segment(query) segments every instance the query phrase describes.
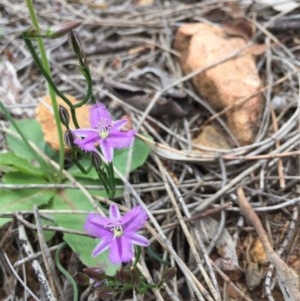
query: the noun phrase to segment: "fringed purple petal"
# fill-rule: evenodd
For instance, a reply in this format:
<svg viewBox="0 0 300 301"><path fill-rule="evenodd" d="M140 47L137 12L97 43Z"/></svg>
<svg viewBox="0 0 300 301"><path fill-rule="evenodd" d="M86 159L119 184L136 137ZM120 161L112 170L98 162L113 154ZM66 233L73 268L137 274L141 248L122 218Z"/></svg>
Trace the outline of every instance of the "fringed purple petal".
<svg viewBox="0 0 300 301"><path fill-rule="evenodd" d="M103 155L105 159L108 163L112 161L113 160L114 148L109 145L106 140L102 141L101 142L100 147Z"/></svg>
<svg viewBox="0 0 300 301"><path fill-rule="evenodd" d="M80 128L78 129L72 130L72 132L73 132L75 136L84 137L85 137L96 134L99 136L98 131L99 130L93 129L84 128Z"/></svg>
<svg viewBox="0 0 300 301"><path fill-rule="evenodd" d="M89 135L82 139L80 138L75 139L74 142L79 147L83 150L86 151L96 151L96 145L97 145L100 138L98 133L93 132L93 133Z"/></svg>
<svg viewBox="0 0 300 301"><path fill-rule="evenodd" d="M109 248L110 248L111 240L105 239L103 239L94 249L92 253L93 258L94 257L100 254Z"/></svg>
<svg viewBox="0 0 300 301"><path fill-rule="evenodd" d="M121 120L114 121L110 128L111 131L118 131L129 121L126 119L119 119Z"/></svg>
<svg viewBox="0 0 300 301"><path fill-rule="evenodd" d="M128 237L130 239L131 243L137 245L147 247L145 246L149 246L150 243L148 239L141 235L137 233L131 232L126 232L126 237Z"/></svg>
<svg viewBox="0 0 300 301"><path fill-rule="evenodd" d="M136 134L136 131L132 130L125 132L113 132L108 136L107 141L111 147L119 149L128 147L133 143L135 134Z"/></svg>
<svg viewBox="0 0 300 301"><path fill-rule="evenodd" d="M124 262L129 262L133 257L133 248L130 239L129 240L126 236L122 236L118 238L116 238L111 242L110 247L110 251L109 258L113 264L116 264Z"/></svg>
<svg viewBox="0 0 300 301"><path fill-rule="evenodd" d="M148 217L144 209L140 206L136 206L126 213L121 219L121 224L123 227L123 231L126 232L136 232L140 230L145 224Z"/></svg>
<svg viewBox="0 0 300 301"><path fill-rule="evenodd" d="M103 104L95 104L97 105L92 105L90 109L90 123L92 128L98 128L99 124L101 123L101 124L105 123L106 125L110 125L112 122L111 117L109 112Z"/></svg>
<svg viewBox="0 0 300 301"><path fill-rule="evenodd" d="M112 204L109 209L109 213L110 219L112 219L119 220L117 219L121 218L121 216L118 206L114 204Z"/></svg>
<svg viewBox="0 0 300 301"><path fill-rule="evenodd" d="M107 227L107 225L111 224L111 219L98 215L99 214L89 213L86 221L84 225L84 229L86 230L89 235L100 238L104 238L104 237L108 238L112 238L113 234L110 228Z"/></svg>

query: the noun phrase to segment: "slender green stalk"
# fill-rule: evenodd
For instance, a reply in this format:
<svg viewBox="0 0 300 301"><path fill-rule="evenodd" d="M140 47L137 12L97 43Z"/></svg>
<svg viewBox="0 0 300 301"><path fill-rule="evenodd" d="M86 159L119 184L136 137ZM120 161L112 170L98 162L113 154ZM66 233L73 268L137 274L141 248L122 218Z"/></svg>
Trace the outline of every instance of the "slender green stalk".
<svg viewBox="0 0 300 301"><path fill-rule="evenodd" d="M61 243L55 253L55 262L57 267L60 271L67 279L71 284L73 289L73 301L78 301L78 289L77 284L73 278L69 273L62 265L60 262L59 255L61 254L62 250L66 245L65 241L64 243Z"/></svg>
<svg viewBox="0 0 300 301"><path fill-rule="evenodd" d="M111 162L105 165L107 174L108 182L111 190L110 197L114 197L114 196L116 192L116 184L114 174L114 168L112 163Z"/></svg>
<svg viewBox="0 0 300 301"><path fill-rule="evenodd" d="M59 170L58 181L61 182L63 176L64 160L65 155L64 148L64 144L62 126L59 117L58 107L55 93L51 86L52 85L47 84L48 89L52 104L55 119L56 123L59 141L60 148L59 153L59 164L60 168ZM38 43L39 48L43 65L50 78L51 76L50 68L45 49L44 44L42 38L36 38ZM35 12L32 0L26 0L26 2L30 15L33 26L37 33L39 34L40 32L38 20Z"/></svg>

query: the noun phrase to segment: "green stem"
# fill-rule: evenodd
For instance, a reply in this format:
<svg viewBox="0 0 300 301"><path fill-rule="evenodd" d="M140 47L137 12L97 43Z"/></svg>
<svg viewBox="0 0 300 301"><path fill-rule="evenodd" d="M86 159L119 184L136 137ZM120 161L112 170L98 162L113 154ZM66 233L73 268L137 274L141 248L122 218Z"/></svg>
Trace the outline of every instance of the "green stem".
<svg viewBox="0 0 300 301"><path fill-rule="evenodd" d="M114 196L116 192L116 184L114 174L114 168L112 163L111 162L109 163L105 166L107 172L109 185L111 189L111 196L109 197L114 197Z"/></svg>
<svg viewBox="0 0 300 301"><path fill-rule="evenodd" d="M55 253L55 262L57 267L60 271L68 280L71 284L73 289L73 301L78 301L78 290L76 282L66 269L64 268L60 262L59 256L62 250L66 245L66 243L64 242L62 243L61 243Z"/></svg>
<svg viewBox="0 0 300 301"><path fill-rule="evenodd" d="M99 179L101 183L104 187L108 197L111 198L112 196L111 190L110 186L111 187L107 178L106 174L100 169L95 168L95 170L97 173Z"/></svg>
<svg viewBox="0 0 300 301"><path fill-rule="evenodd" d="M136 250L137 250L134 263L133 262L133 267L135 267L136 269L137 264L139 261L142 251L140 246L136 246Z"/></svg>
<svg viewBox="0 0 300 301"><path fill-rule="evenodd" d="M62 126L59 117L58 107L55 93L51 86L47 82L47 85L52 105L57 128L60 149L59 152L60 153L59 158L59 164L60 168L59 171L58 180L60 183L63 177L64 159L65 154L64 149L64 144ZM49 77L51 77L50 68L45 49L43 41L41 38L37 38L39 48L43 65ZM33 26L37 33L40 34L39 24L34 8L32 0L26 0L26 2L30 15Z"/></svg>
<svg viewBox="0 0 300 301"><path fill-rule="evenodd" d="M43 66L43 63L41 62L39 57L35 50L33 45L30 39L31 39L30 35L29 34L25 32L23 36L25 43L29 50L37 66L44 76L49 86L50 85L51 86L55 93L65 101L69 107L71 112L73 122L76 128L79 128L75 112L75 109L82 106L87 103L88 100L91 99L91 101L94 105L96 103L95 96L94 98L92 87L92 81L90 73L88 69L89 68L84 68L83 72L88 85L87 88L87 93L83 100L73 105L69 99L55 86L55 84L52 79L48 74L46 70Z"/></svg>

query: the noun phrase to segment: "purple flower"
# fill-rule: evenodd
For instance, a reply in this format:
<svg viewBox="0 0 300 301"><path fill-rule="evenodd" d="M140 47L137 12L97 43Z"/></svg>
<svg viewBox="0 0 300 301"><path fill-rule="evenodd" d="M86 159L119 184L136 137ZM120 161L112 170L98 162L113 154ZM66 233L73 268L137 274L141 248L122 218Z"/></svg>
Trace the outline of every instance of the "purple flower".
<svg viewBox="0 0 300 301"><path fill-rule="evenodd" d="M109 217L102 216L92 213L88 215L84 228L92 236L101 238L100 243L95 248L92 253L92 256L96 256L108 249L110 249L109 258L112 263L116 264L130 261L134 255L133 245L148 246L149 242L147 238L137 233L145 224L148 217L143 208L139 206L134 207L123 216L121 216L117 205L114 204L109 207Z"/></svg>
<svg viewBox="0 0 300 301"><path fill-rule="evenodd" d="M111 162L113 160L113 156L114 148L119 149L128 147L132 144L134 136L136 133L134 130L124 131L120 130L128 121L125 119L118 120L113 122L109 112L103 104L97 104L91 106L90 111L90 122L91 128L85 128L72 130L76 138L74 141L75 144L83 150L89 152L93 151L98 152L97 147L101 147L100 148L104 157L107 162Z"/></svg>

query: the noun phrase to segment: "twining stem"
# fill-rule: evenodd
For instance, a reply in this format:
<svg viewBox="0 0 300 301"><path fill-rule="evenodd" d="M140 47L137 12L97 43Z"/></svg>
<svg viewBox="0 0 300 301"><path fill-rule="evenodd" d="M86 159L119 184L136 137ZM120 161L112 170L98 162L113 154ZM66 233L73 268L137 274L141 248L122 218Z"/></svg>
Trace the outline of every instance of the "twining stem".
<svg viewBox="0 0 300 301"><path fill-rule="evenodd" d="M61 253L63 249L66 245L65 241L64 243L61 243L56 251L55 256L55 261L56 265L60 271L67 279L71 284L73 289L73 301L78 301L78 291L77 284L73 278L69 273L63 266L61 263L59 258Z"/></svg>
<svg viewBox="0 0 300 301"><path fill-rule="evenodd" d="M52 87L47 82L47 85L52 105L58 134L59 144L59 163L60 169L59 167L58 181L61 182L63 176L64 160L65 155L64 150L64 144L62 126L60 121L58 107L55 93ZM51 77L50 66L47 57L44 45L42 38L38 37L36 38L41 56L43 66L47 73L49 77ZM34 8L32 0L26 0L26 2L30 15L31 20L34 28L38 35L40 31L38 20Z"/></svg>

